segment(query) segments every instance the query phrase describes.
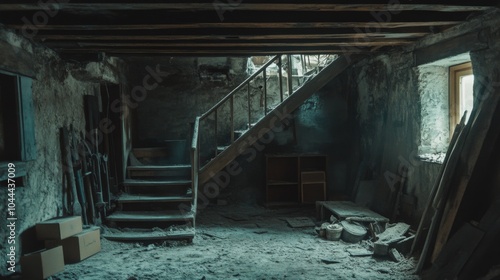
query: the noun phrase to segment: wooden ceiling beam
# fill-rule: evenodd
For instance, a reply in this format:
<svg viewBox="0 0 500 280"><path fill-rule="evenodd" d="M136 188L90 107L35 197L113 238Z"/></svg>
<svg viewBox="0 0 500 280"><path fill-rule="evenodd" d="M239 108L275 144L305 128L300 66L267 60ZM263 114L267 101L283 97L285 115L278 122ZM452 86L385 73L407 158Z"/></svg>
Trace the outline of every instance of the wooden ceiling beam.
<svg viewBox="0 0 500 280"><path fill-rule="evenodd" d="M146 47L150 48L173 47L189 47L208 48L249 47L282 47L286 46L303 47L369 47L392 46L406 45L414 42L413 40L397 39L392 40L382 40L372 41L362 40L347 42L349 41L324 42L326 41L318 42L313 41L309 42L303 41L296 42L292 41L284 42L222 42L213 42L209 43L203 42L190 43L184 42L165 42L161 43L141 42L83 42L64 44L69 46L73 46L77 48L94 47L114 47L119 48L128 47L139 48ZM61 46L61 43L47 43L46 45L50 47Z"/></svg>
<svg viewBox="0 0 500 280"><path fill-rule="evenodd" d="M456 25L463 21L432 21L410 22L375 22L370 22L256 22L234 23L225 22L213 23L197 23L175 24L136 24L104 25L74 24L66 25L44 25L36 26L37 30L71 30L76 31L80 30L91 31L146 30L190 29L207 29L214 28L237 29L248 29L259 28L263 29L284 28L363 28L367 29L372 28L376 29L381 28L391 29L392 28L419 27L442 26ZM17 24L7 24L6 27L14 29L22 29L26 26Z"/></svg>
<svg viewBox="0 0 500 280"><path fill-rule="evenodd" d="M371 53L377 50L368 48L352 50L347 50L339 48L325 48L303 49L296 49L292 48L284 49L252 49L248 48L234 49L206 50L196 48L186 49L187 48L159 49L131 49L109 48L101 48L97 49L93 48L67 49L61 48L56 49L56 51L63 54L86 54L105 53L109 55L142 55L149 56L154 55L177 56L236 56L272 55L281 54L348 54Z"/></svg>
<svg viewBox="0 0 500 280"><path fill-rule="evenodd" d="M496 5L490 1L476 1L473 3L459 4L461 3L448 3L445 1L414 1L407 3L409 1L401 1L401 4L390 4L386 1L371 1L371 3L365 3L369 1L350 1L353 2L364 2L362 3L344 3L348 1L335 1L340 3L325 3L325 1L319 1L303 3L286 3L274 1L269 1L265 3L249 3L244 1L240 3L232 4L226 3L226 9L236 9L242 11L291 11L295 12L304 11L326 11L359 12L382 11L392 11L396 12L405 11L425 11L448 12L467 12L484 11ZM120 11L153 10L176 10L199 11L214 11L217 7L217 2L211 1L205 1L197 3L178 2L160 3L156 2L144 3L134 3L123 1L114 1L114 3L105 3L94 1L73 1L65 3L59 3L49 7L55 10L103 11L101 10ZM3 1L0 5L0 11L32 11L41 10L41 5L32 1L31 3L18 3L21 1ZM222 6L226 2L220 2Z"/></svg>
<svg viewBox="0 0 500 280"><path fill-rule="evenodd" d="M36 37L43 41L165 41L188 40L240 40L244 41L259 40L302 40L325 39L358 39L362 38L373 39L379 38L390 39L419 38L430 34L430 32L399 33L397 32L390 33L382 32L360 33L353 33L339 34L335 33L331 34L314 34L264 35L56 35L40 35Z"/></svg>

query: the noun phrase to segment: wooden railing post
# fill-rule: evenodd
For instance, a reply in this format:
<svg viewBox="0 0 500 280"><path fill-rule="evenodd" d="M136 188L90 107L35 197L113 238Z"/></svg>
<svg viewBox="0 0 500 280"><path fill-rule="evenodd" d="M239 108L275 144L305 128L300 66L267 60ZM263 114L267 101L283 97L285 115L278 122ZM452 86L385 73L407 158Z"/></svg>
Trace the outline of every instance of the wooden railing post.
<svg viewBox="0 0 500 280"><path fill-rule="evenodd" d="M288 85L288 90L289 96L291 96L293 92L293 79L292 62L291 55L287 55L287 63L288 67L287 67Z"/></svg>
<svg viewBox="0 0 500 280"><path fill-rule="evenodd" d="M247 87L248 122L248 128L250 128L252 124L252 112L251 91L250 82L252 81L262 73L264 78L264 100L265 114L267 114L267 68L279 58L280 64L280 91L281 101L283 101L282 74L282 60L281 55L277 55L263 65L254 73L253 73L240 84L197 119L198 125L197 129L200 129L201 122L208 118L213 113L215 116L215 124L214 128L215 136L215 157L218 157L218 136L219 132L218 121L218 111L220 107L228 102L230 103L230 126L231 132L230 139L231 143L235 142L234 130L235 128L234 103L234 95L240 91ZM192 157L198 160L197 164L198 168L197 173L202 167L200 153L201 148L199 136L197 135L198 139L197 146ZM193 141L193 150L196 144ZM196 134L199 134L198 130Z"/></svg>
<svg viewBox="0 0 500 280"><path fill-rule="evenodd" d="M250 84L248 84L247 91L247 95L248 111L248 129L250 129L251 121L251 108L250 91Z"/></svg>
<svg viewBox="0 0 500 280"><path fill-rule="evenodd" d="M282 76L282 56L280 55L278 60L279 70L278 68L279 74L279 80L280 96L280 100L282 103L284 99L283 94Z"/></svg>
<svg viewBox="0 0 500 280"><path fill-rule="evenodd" d="M200 165L199 152L199 137L200 117L197 117L194 125L193 132L193 138L191 144L191 172L193 200L192 210L194 211L193 228L196 224L196 214L197 208L198 190Z"/></svg>
<svg viewBox="0 0 500 280"><path fill-rule="evenodd" d="M215 117L215 124L214 133L215 149L215 156L217 156L218 152L218 138L217 140L218 134L218 111L216 110L214 111Z"/></svg>
<svg viewBox="0 0 500 280"><path fill-rule="evenodd" d="M267 67L263 72L263 90L264 98L264 115L267 115L267 76L266 71L267 73Z"/></svg>
<svg viewBox="0 0 500 280"><path fill-rule="evenodd" d="M234 143L234 108L234 96L231 96L230 103L230 133L231 143Z"/></svg>

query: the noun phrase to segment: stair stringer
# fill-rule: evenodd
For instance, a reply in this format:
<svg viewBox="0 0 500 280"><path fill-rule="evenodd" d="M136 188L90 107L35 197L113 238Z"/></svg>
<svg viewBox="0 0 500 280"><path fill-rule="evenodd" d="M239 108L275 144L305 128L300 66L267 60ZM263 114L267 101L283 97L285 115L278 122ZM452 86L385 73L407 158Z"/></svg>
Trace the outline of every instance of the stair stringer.
<svg viewBox="0 0 500 280"><path fill-rule="evenodd" d="M276 124L290 117L290 114L316 92L326 85L330 81L339 75L355 61L352 56L341 56L324 68L315 76L304 84L286 99L260 120L250 129L226 149L201 168L199 172L198 188L208 181L224 168L232 161L250 147L264 135L275 127Z"/></svg>

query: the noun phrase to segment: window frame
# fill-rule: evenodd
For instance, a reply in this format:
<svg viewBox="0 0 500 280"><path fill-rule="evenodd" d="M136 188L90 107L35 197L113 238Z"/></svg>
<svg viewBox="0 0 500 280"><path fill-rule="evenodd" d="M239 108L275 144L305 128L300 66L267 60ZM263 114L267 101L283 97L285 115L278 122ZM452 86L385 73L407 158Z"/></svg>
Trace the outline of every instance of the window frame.
<svg viewBox="0 0 500 280"><path fill-rule="evenodd" d="M460 116L460 85L461 77L471 75L473 75L472 62L467 62L449 67L449 86L450 90L449 95L449 100L450 122L450 140L454 132L455 126L459 123L462 116ZM468 112L469 115L472 112Z"/></svg>
<svg viewBox="0 0 500 280"><path fill-rule="evenodd" d="M19 145L16 158L11 160L0 160L0 181L3 181L7 179L8 164L13 162L16 166L16 178L23 177L27 175L26 166L26 162L36 160L37 154L35 134L35 122L32 89L32 78L5 71L0 69L0 75L12 76L15 81L15 87L16 112L16 120L18 128L16 135L19 141Z"/></svg>

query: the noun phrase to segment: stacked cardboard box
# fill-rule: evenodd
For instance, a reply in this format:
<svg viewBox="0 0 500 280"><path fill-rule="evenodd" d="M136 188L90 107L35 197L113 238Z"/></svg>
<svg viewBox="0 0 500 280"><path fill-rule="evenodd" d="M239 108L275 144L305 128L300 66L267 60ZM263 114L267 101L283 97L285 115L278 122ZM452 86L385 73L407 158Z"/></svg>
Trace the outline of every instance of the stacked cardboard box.
<svg viewBox="0 0 500 280"><path fill-rule="evenodd" d="M21 258L21 265L23 269L23 277L27 279L44 279L61 271L64 269L64 264L79 262L95 254L100 251L100 229L96 227L83 230L82 224L82 220L80 216L69 217L54 219L39 223L36 226L37 239L45 242L46 249L41 251L26 255Z"/></svg>

